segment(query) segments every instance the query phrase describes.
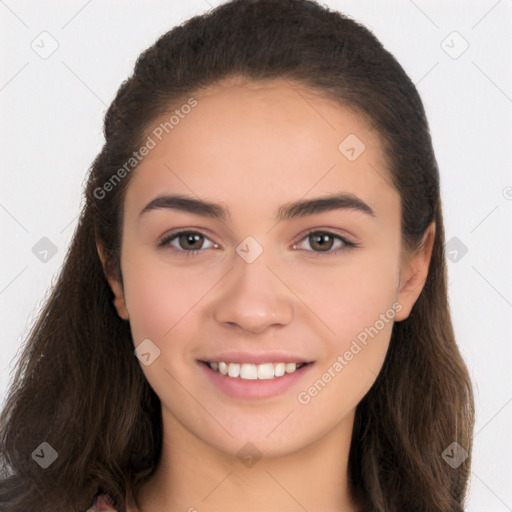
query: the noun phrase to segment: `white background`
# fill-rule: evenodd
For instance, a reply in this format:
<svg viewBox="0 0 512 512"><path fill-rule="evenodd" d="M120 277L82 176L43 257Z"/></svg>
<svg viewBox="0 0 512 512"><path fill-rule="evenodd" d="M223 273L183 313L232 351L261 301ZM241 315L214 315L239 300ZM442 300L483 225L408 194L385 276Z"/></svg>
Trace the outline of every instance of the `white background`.
<svg viewBox="0 0 512 512"><path fill-rule="evenodd" d="M400 62L419 89L427 111L440 170L447 242L455 236L467 247L467 253L456 262L449 261L450 298L456 336L474 382L477 405L474 458L468 512L503 512L512 510L511 432L512 428L512 383L510 367L512 360L512 171L511 145L512 89L512 0L450 1L329 1L324 3L358 20L371 29ZM86 171L102 145L102 118L121 82L129 76L137 55L173 26L222 2L210 0L133 2L86 0L36 2L8 0L0 2L1 66L0 70L1 154L0 224L2 231L0 278L0 303L2 335L0 339L0 400L4 399L18 349L62 263L79 213L82 185ZM58 251L48 262L39 261L31 249L42 237L49 237ZM58 42L58 50L45 60L30 46L50 48L51 40L40 35L45 30Z"/></svg>

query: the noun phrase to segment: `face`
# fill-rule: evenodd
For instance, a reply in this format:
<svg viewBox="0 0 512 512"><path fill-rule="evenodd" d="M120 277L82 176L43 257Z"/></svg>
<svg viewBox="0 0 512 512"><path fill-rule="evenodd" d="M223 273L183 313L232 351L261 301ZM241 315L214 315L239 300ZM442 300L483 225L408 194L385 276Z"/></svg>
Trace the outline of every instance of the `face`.
<svg viewBox="0 0 512 512"><path fill-rule="evenodd" d="M125 198L121 255L123 287L111 280L120 316L129 320L135 347L143 343L141 367L148 381L161 400L165 426L233 456L248 442L268 457L289 454L343 427L376 379L388 349L393 322L405 318L422 288L417 283L424 279L428 257L405 261L401 256L400 199L390 180L378 134L371 130L360 115L301 86L278 80L262 83L228 83L194 95L197 105L165 134L153 130L170 117L157 118L148 133L156 144L133 173ZM218 205L210 209L168 197L177 195ZM337 201L318 201L326 197L341 196ZM312 202L306 209L292 203ZM226 362L228 375L222 373Z"/></svg>

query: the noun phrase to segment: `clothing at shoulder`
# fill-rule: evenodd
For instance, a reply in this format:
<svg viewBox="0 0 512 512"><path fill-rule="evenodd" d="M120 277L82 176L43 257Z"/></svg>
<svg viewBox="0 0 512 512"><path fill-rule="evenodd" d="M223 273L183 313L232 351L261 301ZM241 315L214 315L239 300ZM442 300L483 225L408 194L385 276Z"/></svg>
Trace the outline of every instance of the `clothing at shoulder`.
<svg viewBox="0 0 512 512"><path fill-rule="evenodd" d="M98 495L94 498L93 505L85 512L120 512L119 510L113 507L111 499L107 493L103 493Z"/></svg>

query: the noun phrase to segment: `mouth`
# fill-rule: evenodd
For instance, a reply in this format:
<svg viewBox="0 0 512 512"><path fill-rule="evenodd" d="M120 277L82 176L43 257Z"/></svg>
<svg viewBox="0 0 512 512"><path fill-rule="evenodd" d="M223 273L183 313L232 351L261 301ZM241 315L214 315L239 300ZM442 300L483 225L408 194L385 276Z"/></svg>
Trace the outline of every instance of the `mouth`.
<svg viewBox="0 0 512 512"><path fill-rule="evenodd" d="M291 374L312 363L313 362L278 362L276 363L270 362L259 364L236 362L230 362L220 361L216 362L210 361L200 361L212 370L219 373L224 376L235 379L250 380L266 380L279 379L286 375Z"/></svg>
<svg viewBox="0 0 512 512"><path fill-rule="evenodd" d="M237 399L267 399L281 395L287 391L301 386L300 381L304 380L314 365L314 361L307 362L301 361L293 362L289 361L252 363L240 361L218 361L196 360L206 381L225 396Z"/></svg>

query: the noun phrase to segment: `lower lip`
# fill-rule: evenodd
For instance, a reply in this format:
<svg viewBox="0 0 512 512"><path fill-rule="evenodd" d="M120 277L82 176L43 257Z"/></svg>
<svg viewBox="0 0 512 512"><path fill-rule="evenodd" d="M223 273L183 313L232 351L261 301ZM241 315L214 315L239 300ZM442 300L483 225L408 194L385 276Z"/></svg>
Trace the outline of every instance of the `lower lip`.
<svg viewBox="0 0 512 512"><path fill-rule="evenodd" d="M219 372L213 370L205 363L199 361L199 365L209 380L222 391L226 394L234 398L245 399L263 399L273 397L285 392L302 379L310 370L314 363L310 363L304 366L292 373L271 379L258 379L250 380L225 376Z"/></svg>

